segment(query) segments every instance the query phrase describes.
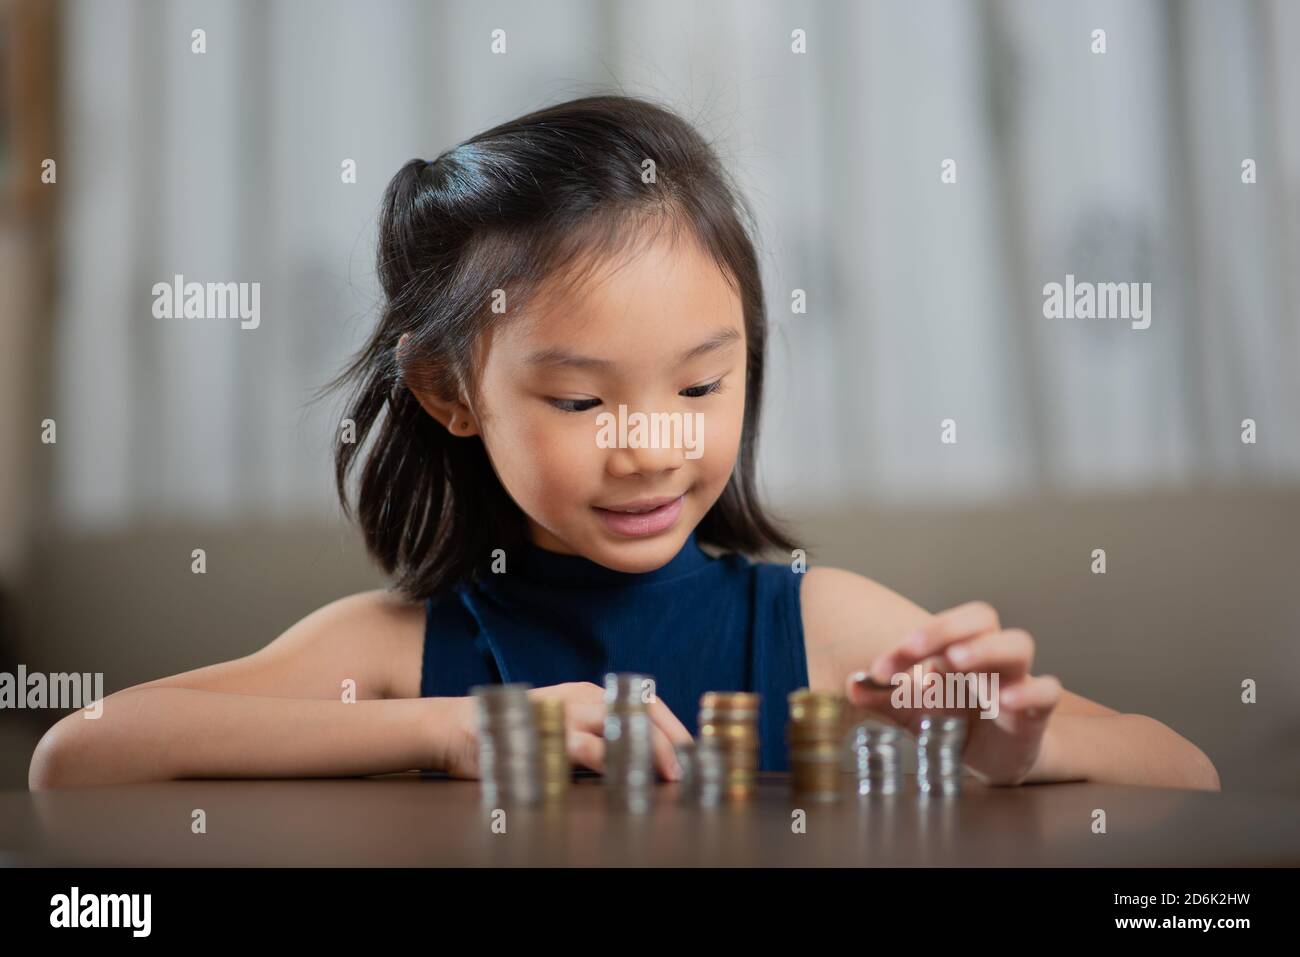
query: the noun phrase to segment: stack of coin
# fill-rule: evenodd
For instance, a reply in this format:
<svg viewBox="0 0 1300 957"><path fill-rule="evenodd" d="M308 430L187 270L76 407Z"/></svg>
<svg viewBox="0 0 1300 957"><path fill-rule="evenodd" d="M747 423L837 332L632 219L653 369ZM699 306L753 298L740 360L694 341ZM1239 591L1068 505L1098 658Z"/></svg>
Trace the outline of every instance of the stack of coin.
<svg viewBox="0 0 1300 957"><path fill-rule="evenodd" d="M541 797L541 781L538 734L531 702L527 692L531 686L525 683L482 685L471 688L471 695L477 700L479 723L478 735L481 794L484 803L494 807L504 803L529 805L537 803Z"/></svg>
<svg viewBox="0 0 1300 957"><path fill-rule="evenodd" d="M674 744L674 752L678 765L682 771L682 775L678 782L679 786L679 792L684 798L696 787L696 741L692 739L688 741Z"/></svg>
<svg viewBox="0 0 1300 957"><path fill-rule="evenodd" d="M674 745L675 754L683 775L679 782L679 798L683 804L717 805L726 792L727 776L726 758L720 739L716 735Z"/></svg>
<svg viewBox="0 0 1300 957"><path fill-rule="evenodd" d="M651 720L647 706L654 700L654 678L634 673L609 673L605 680L605 701L606 711L604 729L606 752L604 776L607 792L616 805L639 811L648 809L654 778Z"/></svg>
<svg viewBox="0 0 1300 957"><path fill-rule="evenodd" d="M755 793L759 760L758 714L760 695L752 692L711 692L703 693L700 700L699 723L699 742L705 746L705 762L713 761L713 752L707 750L715 745L721 760L713 764L710 771L719 764L724 777L723 792L730 799L747 799ZM701 753L697 747L697 760Z"/></svg>
<svg viewBox="0 0 1300 957"><path fill-rule="evenodd" d="M728 793L728 758L721 740L717 737L699 738L694 748L694 782L693 793L699 804L708 806L718 805Z"/></svg>
<svg viewBox="0 0 1300 957"><path fill-rule="evenodd" d="M533 701L534 720L537 728L539 749L540 781L542 795L545 801L560 801L567 795L571 779L571 767L568 756L566 742L565 701L559 698L540 698Z"/></svg>
<svg viewBox="0 0 1300 957"><path fill-rule="evenodd" d="M792 788L797 796L823 801L839 800L841 787L841 760L844 737L843 717L846 703L841 695L825 692L814 692L804 687L788 695L789 713L787 732Z"/></svg>
<svg viewBox="0 0 1300 957"><path fill-rule="evenodd" d="M851 771L855 776L856 789L859 794L892 794L901 789L901 729L895 725L882 721L868 718L858 722L851 728L845 742Z"/></svg>
<svg viewBox="0 0 1300 957"><path fill-rule="evenodd" d="M955 715L928 715L922 718L917 739L917 781L920 791L927 794L956 795L961 791L962 757L966 736L967 724L965 716Z"/></svg>

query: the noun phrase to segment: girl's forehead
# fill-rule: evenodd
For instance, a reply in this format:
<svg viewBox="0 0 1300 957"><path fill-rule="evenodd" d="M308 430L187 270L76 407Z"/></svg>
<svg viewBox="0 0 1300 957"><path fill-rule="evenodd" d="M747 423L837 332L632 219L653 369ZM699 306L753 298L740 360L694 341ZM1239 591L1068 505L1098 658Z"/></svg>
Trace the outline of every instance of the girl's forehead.
<svg viewBox="0 0 1300 957"><path fill-rule="evenodd" d="M597 265L581 283L543 284L530 306L517 319L495 329L494 344L522 359L550 350L647 358L664 353L674 354L704 336L731 325L743 336L743 311L740 297L714 259L692 241L680 240L674 243L662 240L614 263Z"/></svg>

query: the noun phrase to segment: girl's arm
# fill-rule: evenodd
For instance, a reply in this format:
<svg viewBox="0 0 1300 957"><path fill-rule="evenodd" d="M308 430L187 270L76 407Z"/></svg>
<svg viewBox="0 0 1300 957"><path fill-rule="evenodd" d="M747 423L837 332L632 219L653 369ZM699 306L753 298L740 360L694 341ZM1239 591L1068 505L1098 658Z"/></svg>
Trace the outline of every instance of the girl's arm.
<svg viewBox="0 0 1300 957"><path fill-rule="evenodd" d="M99 718L86 718L87 708L64 717L41 738L29 768L31 789L188 777L353 775L442 767L456 723L450 709L463 706L463 699L418 698L424 622L422 608L378 590L341 599L307 616L264 648L248 656L132 687L105 698Z"/></svg>
<svg viewBox="0 0 1300 957"><path fill-rule="evenodd" d="M29 770L30 789L182 778L353 776L428 768L465 778L478 776L477 712L472 697L419 698L425 622L423 607L377 591L343 598L307 616L266 647L249 656L132 687L105 698L100 718L87 718L88 709L68 715L47 732L38 745ZM604 767L604 691L589 682L571 682L532 690L531 696L565 700L566 748L571 761L598 771ZM691 740L688 731L659 699L650 708L655 766L666 778L677 778L673 744Z"/></svg>
<svg viewBox="0 0 1300 957"><path fill-rule="evenodd" d="M1216 767L1199 748L1159 721L1145 715L1114 713L1103 715L1064 713L1058 708L1048 721L1037 762L1024 781L1033 782L1075 780L1208 790L1220 790L1220 783Z"/></svg>
<svg viewBox="0 0 1300 957"><path fill-rule="evenodd" d="M28 771L31 790L197 777L318 777L363 775L443 766L445 741L440 729L449 726L441 712L458 699L441 698L342 702L335 700L256 696L172 687L132 688L106 698L102 717L86 720L80 711L64 718L39 742Z"/></svg>
<svg viewBox="0 0 1300 957"><path fill-rule="evenodd" d="M1023 629L1003 629L994 609L983 603L971 603L935 616L876 582L843 570L817 567L807 571L801 592L810 684L815 690L847 691L850 700L906 726L920 716L892 709L889 692L869 692L854 679L864 671L885 682L895 673L906 673L918 662L926 662L926 671L998 672L1000 714L995 720L973 717L966 755L968 763L992 783L1081 780L1218 790L1220 781L1212 762L1195 745L1155 719L1139 714L1125 714L1063 689L1055 678L1029 674L1035 642ZM960 662L947 656L960 645L971 654Z"/></svg>

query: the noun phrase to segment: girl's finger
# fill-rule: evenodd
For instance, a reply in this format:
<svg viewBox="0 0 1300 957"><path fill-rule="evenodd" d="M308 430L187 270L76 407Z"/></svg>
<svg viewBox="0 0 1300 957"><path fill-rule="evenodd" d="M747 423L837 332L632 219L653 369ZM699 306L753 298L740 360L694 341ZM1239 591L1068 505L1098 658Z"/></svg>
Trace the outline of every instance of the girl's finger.
<svg viewBox="0 0 1300 957"><path fill-rule="evenodd" d="M1000 630L999 616L991 605L983 601L973 601L938 614L911 634L904 642L902 648L915 660L937 654L953 642L987 632Z"/></svg>
<svg viewBox="0 0 1300 957"><path fill-rule="evenodd" d="M566 750L571 762L603 774L604 770L605 742L601 736L585 731L571 729L566 732Z"/></svg>
<svg viewBox="0 0 1300 957"><path fill-rule="evenodd" d="M1029 720L1046 721L1052 711L1059 702L1062 694L1062 685L1055 676L1045 675L1026 679L1000 691L999 702L1002 709Z"/></svg>
<svg viewBox="0 0 1300 957"><path fill-rule="evenodd" d="M667 735L658 725L652 724L651 728L654 759L655 767L665 780L674 781L678 780L683 776L677 760L673 744Z"/></svg>
<svg viewBox="0 0 1300 957"><path fill-rule="evenodd" d="M986 602L978 601L965 604L936 615L909 635L899 646L875 662L868 671L877 681L887 683L893 674L906 670L917 662L940 652L952 643L987 632L1000 630L1000 623L996 610Z"/></svg>
<svg viewBox="0 0 1300 957"><path fill-rule="evenodd" d="M875 716L882 717L914 734L918 732L921 719L926 716L949 715L973 718L979 701L976 690L967 686L965 690L965 704L947 700L948 688L946 677L943 684L935 686L939 695L938 699L931 700L933 693L926 678L930 674L946 675L954 672L945 669L946 662L941 655L924 659L919 665L922 684L916 688L917 674L915 668L897 673L896 682L889 690L876 689L873 685L859 681L860 672L850 675L846 682L846 696L851 704Z"/></svg>
<svg viewBox="0 0 1300 957"><path fill-rule="evenodd" d="M670 741L674 743L688 743L693 740L688 730L657 694L649 705L649 712L654 723L664 731Z"/></svg>
<svg viewBox="0 0 1300 957"><path fill-rule="evenodd" d="M605 711L602 706L580 701L568 700L565 705L566 721L572 728L596 734L603 734Z"/></svg>
<svg viewBox="0 0 1300 957"><path fill-rule="evenodd" d="M1021 629L1010 629L1005 631L989 633L947 646L944 654L955 670L967 672L999 672L1003 683L1016 683L1030 671L1034 654L1034 642L1029 633Z"/></svg>
<svg viewBox="0 0 1300 957"><path fill-rule="evenodd" d="M660 774L668 780L678 780L681 775L673 745L674 737L683 742L692 740L688 732L662 701L656 697L650 702L647 711L651 721L652 752L655 765ZM607 714L603 700L577 700L571 697L566 703L566 719L571 733L594 735L603 740ZM590 750L592 744L588 742L582 745Z"/></svg>

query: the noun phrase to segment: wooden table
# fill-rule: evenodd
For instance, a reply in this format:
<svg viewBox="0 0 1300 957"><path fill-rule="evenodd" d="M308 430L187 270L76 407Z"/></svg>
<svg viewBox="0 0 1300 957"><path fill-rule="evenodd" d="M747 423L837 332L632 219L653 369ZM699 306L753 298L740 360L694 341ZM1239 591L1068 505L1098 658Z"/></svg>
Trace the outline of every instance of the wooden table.
<svg viewBox="0 0 1300 957"><path fill-rule="evenodd" d="M1093 866L1244 866L1300 864L1300 799L1277 794L1212 793L1083 783L987 788L970 778L961 797L922 799L909 775L906 792L890 797L853 795L833 806L793 800L784 774L761 774L758 794L748 803L707 808L682 803L677 784L657 784L650 810L640 815L612 808L598 778L579 778L562 806L506 809L504 834L493 833L491 812L480 805L478 783L411 773L361 779L184 781L43 792L0 791L0 862L19 865L526 866ZM1094 808L1106 811L1107 834L1093 834ZM795 833L792 823L797 808L806 809L806 833ZM196 808L206 814L206 834L191 830Z"/></svg>

